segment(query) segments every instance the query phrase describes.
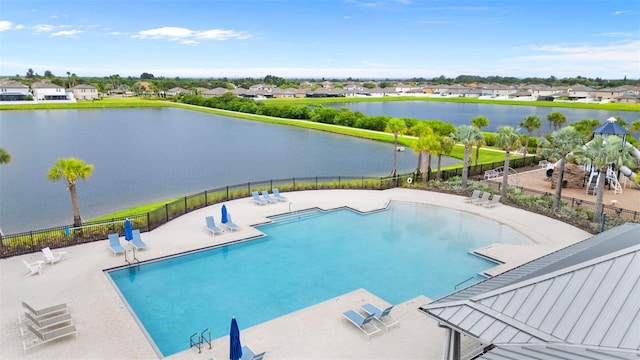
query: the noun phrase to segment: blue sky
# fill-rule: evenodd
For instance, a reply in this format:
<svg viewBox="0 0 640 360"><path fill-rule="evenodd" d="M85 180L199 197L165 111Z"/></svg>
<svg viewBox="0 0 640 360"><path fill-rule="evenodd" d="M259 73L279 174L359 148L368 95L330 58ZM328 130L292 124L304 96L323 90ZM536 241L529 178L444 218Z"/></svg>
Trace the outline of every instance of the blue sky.
<svg viewBox="0 0 640 360"><path fill-rule="evenodd" d="M47 0L0 0L0 75L25 75L30 67L41 76L47 70L60 77L70 72L80 76L139 76L144 72L166 77L257 77L271 75L289 78L401 78L469 75L530 76L562 78L580 76L610 79L640 79L640 1L636 0L440 0L208 0L55 1Z"/></svg>

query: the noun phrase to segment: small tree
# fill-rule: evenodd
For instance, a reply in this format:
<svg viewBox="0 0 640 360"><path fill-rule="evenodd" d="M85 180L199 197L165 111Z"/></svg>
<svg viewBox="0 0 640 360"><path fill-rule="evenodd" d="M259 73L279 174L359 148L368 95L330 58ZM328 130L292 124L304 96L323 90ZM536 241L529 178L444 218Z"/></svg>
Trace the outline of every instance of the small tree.
<svg viewBox="0 0 640 360"><path fill-rule="evenodd" d="M422 163L422 159L424 155L424 152L429 150L429 146L424 140L424 138L433 135L433 130L428 124L422 121L412 127L412 131L418 138L418 139L413 150L418 157L418 164L416 167L416 177L419 173L423 179L426 179L423 169Z"/></svg>
<svg viewBox="0 0 640 360"><path fill-rule="evenodd" d="M481 131L483 127L485 127L489 125L489 119L484 116L477 116L471 119L471 125L475 127L480 131ZM481 139L475 143L476 148L475 161L475 162L476 167L478 163L479 153L480 147L484 145L484 139Z"/></svg>
<svg viewBox="0 0 640 360"><path fill-rule="evenodd" d="M529 115L518 125L526 130L527 134L524 147L524 156L526 156L528 152L529 140L532 133L537 129L542 128L542 123L539 117L533 115Z"/></svg>
<svg viewBox="0 0 640 360"><path fill-rule="evenodd" d="M566 116L560 112L553 112L547 115L547 119L554 130L556 130L564 124L567 120Z"/></svg>
<svg viewBox="0 0 640 360"><path fill-rule="evenodd" d="M11 161L11 155L6 149L2 148L0 148L0 164L9 164Z"/></svg>
<svg viewBox="0 0 640 360"><path fill-rule="evenodd" d="M638 149L640 149L640 119L639 119L631 123L630 130L632 132L637 132L638 134L637 140L638 144L637 145Z"/></svg>
<svg viewBox="0 0 640 360"><path fill-rule="evenodd" d="M447 136L439 136L440 146L437 154L438 158L437 169L437 173L436 178L439 179L441 178L441 161L443 155L449 155L453 149L455 145L455 141L451 137Z"/></svg>
<svg viewBox="0 0 640 360"><path fill-rule="evenodd" d="M47 178L51 181L57 181L64 178L67 182L68 188L71 194L71 198L73 210L73 222L74 226L81 226L82 223L77 199L76 184L79 178L87 180L92 173L94 166L90 164L87 164L81 160L74 158L62 158L57 160L53 167L48 171Z"/></svg>
<svg viewBox="0 0 640 360"><path fill-rule="evenodd" d="M599 170L600 174L598 177L595 207L594 215L592 221L597 223L602 215L604 189L606 173L607 169L613 164L616 168L623 166L634 166L635 161L631 154L633 148L624 146L621 138L614 135L608 135L606 138L601 135L597 135L583 147L578 148L575 152L578 159L581 163L591 163Z"/></svg>
<svg viewBox="0 0 640 360"><path fill-rule="evenodd" d="M502 148L505 152L505 157L503 169L503 177L501 191L501 195L503 199L506 199L507 194L509 169L510 156L510 152L516 149L520 146L520 139L514 128L510 126L502 126L498 128L498 134L496 138L496 145Z"/></svg>
<svg viewBox="0 0 640 360"><path fill-rule="evenodd" d="M407 129L406 123L402 120L397 118L392 118L387 123L385 131L393 133L394 137L394 148L393 165L393 169L391 175L394 178L397 174L397 158L398 140L398 136L403 134Z"/></svg>
<svg viewBox="0 0 640 360"><path fill-rule="evenodd" d="M567 155L583 144L584 140L574 127L569 126L553 132L551 135L551 143L545 138L541 138L542 153L544 157L554 160L558 162L558 180L556 186L554 199L552 207L554 211L559 211L560 205L563 179L565 168L565 164Z"/></svg>
<svg viewBox="0 0 640 360"><path fill-rule="evenodd" d="M483 138L480 130L475 127L465 125L461 125L456 128L456 132L450 135L457 143L461 143L465 147L464 155L462 175L461 185L465 188L467 187L469 169L470 161L470 157L473 145L478 141Z"/></svg>

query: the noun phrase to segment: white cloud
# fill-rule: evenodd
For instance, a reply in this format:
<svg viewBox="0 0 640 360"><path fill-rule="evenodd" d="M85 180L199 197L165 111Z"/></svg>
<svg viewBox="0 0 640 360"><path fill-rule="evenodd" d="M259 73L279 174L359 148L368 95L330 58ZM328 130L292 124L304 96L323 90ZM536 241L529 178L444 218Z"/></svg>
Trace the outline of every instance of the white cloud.
<svg viewBox="0 0 640 360"><path fill-rule="evenodd" d="M549 45L533 46L532 50L538 54L519 57L509 60L513 61L532 60L540 60L564 62L569 61L598 62L609 61L609 62L632 61L637 61L640 47L640 41L631 41L601 46L583 45L577 46L555 45Z"/></svg>
<svg viewBox="0 0 640 360"><path fill-rule="evenodd" d="M0 21L0 31L4 31L9 30L12 28L12 23L9 21L4 20Z"/></svg>
<svg viewBox="0 0 640 360"><path fill-rule="evenodd" d="M250 37L249 35L241 32L236 32L232 30L213 29L208 31L196 32L195 37L200 39L217 40L226 40L234 38L239 39L246 39Z"/></svg>
<svg viewBox="0 0 640 360"><path fill-rule="evenodd" d="M32 28L37 32L39 33L44 32L52 32L55 28L55 26L46 24L37 24L39 25L34 25Z"/></svg>
<svg viewBox="0 0 640 360"><path fill-rule="evenodd" d="M148 38L157 39L167 39L172 41L179 40L185 44L194 45L200 43L196 40L215 40L222 41L232 39L238 39L242 40L250 37L250 35L246 33L233 31L234 30L214 29L202 31L197 31L185 28L177 27L163 27L161 28L145 30L139 32L132 37L142 39Z"/></svg>
<svg viewBox="0 0 640 360"><path fill-rule="evenodd" d="M617 15L628 14L632 12L629 10L618 10L620 11L616 11L612 14Z"/></svg>
<svg viewBox="0 0 640 360"><path fill-rule="evenodd" d="M140 31L139 33L133 36L133 37L142 39L147 38L159 39L164 38L168 38L172 40L188 37L193 35L194 31L185 28L175 27L164 27L160 28Z"/></svg>
<svg viewBox="0 0 640 360"><path fill-rule="evenodd" d="M59 31L51 34L51 36L56 37L60 36L73 37L81 33L83 33L83 31L79 30L67 30L65 31Z"/></svg>

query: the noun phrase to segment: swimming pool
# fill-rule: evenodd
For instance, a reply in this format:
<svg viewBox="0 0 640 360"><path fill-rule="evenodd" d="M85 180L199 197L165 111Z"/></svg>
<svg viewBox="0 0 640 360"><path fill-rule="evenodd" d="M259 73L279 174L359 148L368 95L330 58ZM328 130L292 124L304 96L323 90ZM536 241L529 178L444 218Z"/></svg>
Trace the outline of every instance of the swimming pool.
<svg viewBox="0 0 640 360"><path fill-rule="evenodd" d="M138 271L123 269L108 271L109 276L161 354L167 356L188 348L190 334L209 328L213 338L227 335L229 321L234 314L244 328L249 327L360 288L364 288L392 304L398 304L420 295L435 298L454 291L455 285L496 264L468 253L472 250L495 242L526 243L527 238L506 226L484 218L445 208L404 202L391 202L387 210L364 214L348 209L324 212L317 216L305 216L295 221L278 221L257 227L268 236L240 243L195 252L143 264Z"/></svg>

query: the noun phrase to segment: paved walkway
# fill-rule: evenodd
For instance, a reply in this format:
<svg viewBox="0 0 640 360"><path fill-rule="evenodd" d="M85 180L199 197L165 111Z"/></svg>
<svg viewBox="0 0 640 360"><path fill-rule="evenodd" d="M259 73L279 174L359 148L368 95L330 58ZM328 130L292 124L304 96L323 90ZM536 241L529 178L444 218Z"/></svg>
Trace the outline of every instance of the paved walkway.
<svg viewBox="0 0 640 360"><path fill-rule="evenodd" d="M9 258L0 260L1 283L0 308L0 358L5 359L158 359L154 351L102 270L123 265L123 256L113 256L105 240L66 248L66 258L57 264L46 266L42 274L27 277L22 260L34 261L43 259L40 253ZM242 342L257 351L267 351L266 359L401 359L439 358L443 345L443 333L434 321L417 311L417 307L431 301L424 296L396 305L392 314L401 322L388 332L375 333L368 342L362 332L341 319L341 313L367 302L384 305L384 301L364 289L360 289L242 331ZM444 206L493 219L512 227L530 238L532 245L512 245L498 244L485 250L486 254L506 263L488 272L495 274L590 236L585 232L555 220L506 206L500 206L489 209L465 203L462 197L430 192L398 188L383 191L347 190L329 190L294 192L285 194L298 210L315 207L326 209L348 206L364 212L386 207L390 200L407 201ZM204 227L204 217L209 214L219 218L221 204L194 211L142 235L149 248L138 254L144 260L252 237L261 233L250 226L269 221L267 216L289 212L289 203L258 206L250 197L227 202L227 207L242 230L213 236ZM59 340L23 352L17 316L22 313L21 300L37 308L63 302L67 303L78 331L78 337ZM170 356L171 359L228 359L228 337L215 339L212 350L206 349L200 354L195 350L189 350ZM190 334L176 334L187 341Z"/></svg>

